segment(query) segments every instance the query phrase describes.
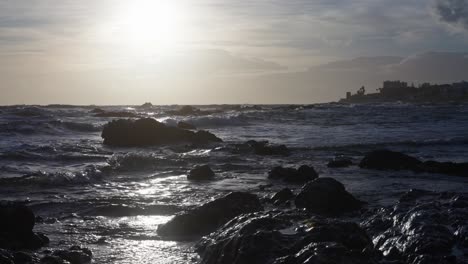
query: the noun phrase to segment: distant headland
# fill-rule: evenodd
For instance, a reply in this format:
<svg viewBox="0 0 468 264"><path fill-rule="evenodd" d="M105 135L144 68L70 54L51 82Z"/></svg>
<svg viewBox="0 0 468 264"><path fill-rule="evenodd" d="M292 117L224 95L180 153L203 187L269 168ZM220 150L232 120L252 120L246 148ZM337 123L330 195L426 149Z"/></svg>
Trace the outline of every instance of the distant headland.
<svg viewBox="0 0 468 264"><path fill-rule="evenodd" d="M413 84L409 85L405 82L397 80L398 81L384 81L382 88L377 89L378 93L373 93L367 94L364 85L354 94L350 92L346 92L346 98L340 100L341 103L361 103L384 102L393 102L397 101L408 102L431 102L435 103L442 102L468 102L468 82L464 81L450 84L434 84L426 83L422 84L417 87Z"/></svg>

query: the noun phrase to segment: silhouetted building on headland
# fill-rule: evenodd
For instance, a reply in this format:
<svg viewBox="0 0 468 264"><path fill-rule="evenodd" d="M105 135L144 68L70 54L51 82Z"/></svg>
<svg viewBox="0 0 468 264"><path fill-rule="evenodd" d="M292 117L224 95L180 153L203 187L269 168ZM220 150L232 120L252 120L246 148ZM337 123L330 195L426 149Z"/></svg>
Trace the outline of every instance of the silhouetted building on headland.
<svg viewBox="0 0 468 264"><path fill-rule="evenodd" d="M400 81L384 81L382 88L377 89L380 93L365 94L365 89L363 85L355 94L347 91L345 99L340 100L340 102L349 103L385 102L399 101L408 102L455 102L468 101L468 82L463 81L461 82L449 84L432 84L426 83L422 84L417 87L413 84L409 86L408 83Z"/></svg>

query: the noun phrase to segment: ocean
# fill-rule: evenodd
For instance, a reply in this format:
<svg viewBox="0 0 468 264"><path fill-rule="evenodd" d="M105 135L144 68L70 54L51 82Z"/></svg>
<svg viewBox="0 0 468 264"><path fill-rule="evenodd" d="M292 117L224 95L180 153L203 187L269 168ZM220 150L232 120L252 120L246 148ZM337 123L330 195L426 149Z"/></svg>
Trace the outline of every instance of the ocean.
<svg viewBox="0 0 468 264"><path fill-rule="evenodd" d="M100 134L104 125L117 117L96 117L92 110L97 106L73 106L61 105L39 106L0 106L0 200L25 202L40 218L34 230L45 233L50 239L49 248L54 249L79 244L92 249L95 263L188 263L198 261L198 256L193 249L193 241L172 241L159 237L156 231L158 225L166 222L175 214L214 199L232 191L250 191L261 197L268 197L286 186L297 192L302 186L272 183L267 177L268 171L276 166L297 167L301 165L312 165L321 177L332 177L343 183L349 192L372 207L388 206L394 203L402 193L414 188L443 192L465 192L468 181L468 177L462 177L404 171L377 171L362 169L355 165L345 168L327 168L328 161L338 157L347 157L357 164L367 152L383 148L402 152L424 160L468 162L468 104L415 104L397 103L375 104L347 104L329 103L310 106L267 105L241 107L226 105L212 105L196 106L207 114L182 116L170 114L180 106L98 106L105 111L130 112L141 117L150 117L174 127L181 120L221 137L224 142L198 147L184 144L180 145L127 148L105 146ZM285 144L290 150L289 156L263 156L238 152L235 146L249 140L267 140L274 144ZM194 167L208 163L216 174L216 180L205 182L191 182L186 179L187 172Z"/></svg>

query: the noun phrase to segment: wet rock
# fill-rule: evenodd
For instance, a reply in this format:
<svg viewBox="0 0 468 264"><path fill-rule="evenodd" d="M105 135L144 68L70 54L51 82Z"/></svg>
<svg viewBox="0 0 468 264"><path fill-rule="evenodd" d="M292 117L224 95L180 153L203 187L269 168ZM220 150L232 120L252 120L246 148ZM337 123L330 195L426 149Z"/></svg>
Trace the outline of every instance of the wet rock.
<svg viewBox="0 0 468 264"><path fill-rule="evenodd" d="M281 155L285 156L290 154L290 152L288 148L284 145L274 145L267 142L269 141L257 141L251 140L246 143L249 147L253 149L254 154L259 155L263 155L267 156L274 155Z"/></svg>
<svg viewBox="0 0 468 264"><path fill-rule="evenodd" d="M318 175L314 168L306 165L303 165L297 169L291 168L286 168L279 166L272 169L268 174L268 178L273 179L279 179L291 183L304 183L316 179Z"/></svg>
<svg viewBox="0 0 468 264"><path fill-rule="evenodd" d="M255 212L263 209L257 196L253 194L242 192L232 192L232 193L185 212L181 214L177 215L165 224L159 226L157 231L159 235L166 237L170 237L174 239L192 239L196 237L202 236L214 231L234 217L244 213Z"/></svg>
<svg viewBox="0 0 468 264"><path fill-rule="evenodd" d="M40 261L41 264L70 264L70 262L63 259L58 256L49 256L51 255L43 257Z"/></svg>
<svg viewBox="0 0 468 264"><path fill-rule="evenodd" d="M286 188L285 188L278 192L270 199L273 204L278 205L284 204L285 203L293 199L294 198L294 194L293 193L290 189Z"/></svg>
<svg viewBox="0 0 468 264"><path fill-rule="evenodd" d="M196 127L195 126L191 124L186 122L180 121L179 123L178 121L177 127L181 129L194 130L196 130Z"/></svg>
<svg viewBox="0 0 468 264"><path fill-rule="evenodd" d="M425 172L461 176L468 176L468 163L439 162L435 161L427 161L423 162L415 158L402 153L385 150L378 150L367 154L363 159L359 165L362 168L381 170L409 170L415 172Z"/></svg>
<svg viewBox="0 0 468 264"><path fill-rule="evenodd" d="M201 166L197 166L193 169L191 170L187 176L187 179L190 180L210 180L214 179L215 175L209 165L203 165Z"/></svg>
<svg viewBox="0 0 468 264"><path fill-rule="evenodd" d="M343 158L338 158L340 159L335 159L328 162L327 167L332 168L343 168L348 167L353 165L353 163L351 159Z"/></svg>
<svg viewBox="0 0 468 264"><path fill-rule="evenodd" d="M373 238L376 247L382 251L385 258L390 259L397 259L404 263L424 264L429 263L468 263L468 248L463 239L466 234L461 234L468 226L467 222L468 216L468 196L461 194L437 193L419 190L412 190L401 197L397 205L380 210L371 217L363 221L362 225Z"/></svg>
<svg viewBox="0 0 468 264"><path fill-rule="evenodd" d="M92 113L99 114L107 112L106 111L100 108L95 108L90 111Z"/></svg>
<svg viewBox="0 0 468 264"><path fill-rule="evenodd" d="M144 146L168 144L186 143L203 144L214 142L221 142L223 141L211 133L206 131L200 131L194 132L174 127L167 126L151 118L142 118L144 119L132 120L121 119L112 121L105 125L101 135L104 140L104 144L114 146L121 146L125 147L138 146Z"/></svg>
<svg viewBox="0 0 468 264"><path fill-rule="evenodd" d="M81 264L90 263L92 259L92 253L89 249L80 247L81 246L73 246L66 250L60 250L54 251L53 255L61 258L71 263L72 264Z"/></svg>
<svg viewBox="0 0 468 264"><path fill-rule="evenodd" d="M366 154L362 160L359 165L362 168L381 170L408 170L419 171L422 164L421 161L413 157L403 154L403 153L386 150L377 150Z"/></svg>
<svg viewBox="0 0 468 264"><path fill-rule="evenodd" d="M322 214L338 214L352 211L360 209L362 205L362 202L358 200L348 192L346 191L344 185L332 178L318 178L306 184L296 198L295 203L296 207L301 208L305 208L312 212Z"/></svg>
<svg viewBox="0 0 468 264"><path fill-rule="evenodd" d="M356 223L322 219L310 215L306 212L292 211L278 212L261 212L242 215L235 218L218 230L203 238L197 243L196 248L201 257L201 264L230 263L234 264L265 263L285 264L310 263L347 263L351 264L358 263L375 263L379 253L374 250L371 240L364 230L359 227Z"/></svg>
<svg viewBox="0 0 468 264"><path fill-rule="evenodd" d="M15 252L13 255L15 264L24 264L37 263L38 260L37 257L31 255L25 252L18 251L20 252Z"/></svg>

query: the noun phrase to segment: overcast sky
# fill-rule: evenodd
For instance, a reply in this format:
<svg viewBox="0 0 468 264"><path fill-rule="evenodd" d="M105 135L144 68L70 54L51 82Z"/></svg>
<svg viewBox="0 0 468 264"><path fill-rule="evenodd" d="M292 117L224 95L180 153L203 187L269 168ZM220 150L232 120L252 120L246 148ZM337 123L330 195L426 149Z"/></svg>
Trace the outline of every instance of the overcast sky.
<svg viewBox="0 0 468 264"><path fill-rule="evenodd" d="M372 92L384 79L401 79L411 82L449 82L468 79L468 0L259 0L255 1L221 0L154 1L146 0L0 0L0 104L38 103L105 104L139 104L149 101L155 104L258 103L311 103L337 100L347 91L355 91L363 84Z"/></svg>

